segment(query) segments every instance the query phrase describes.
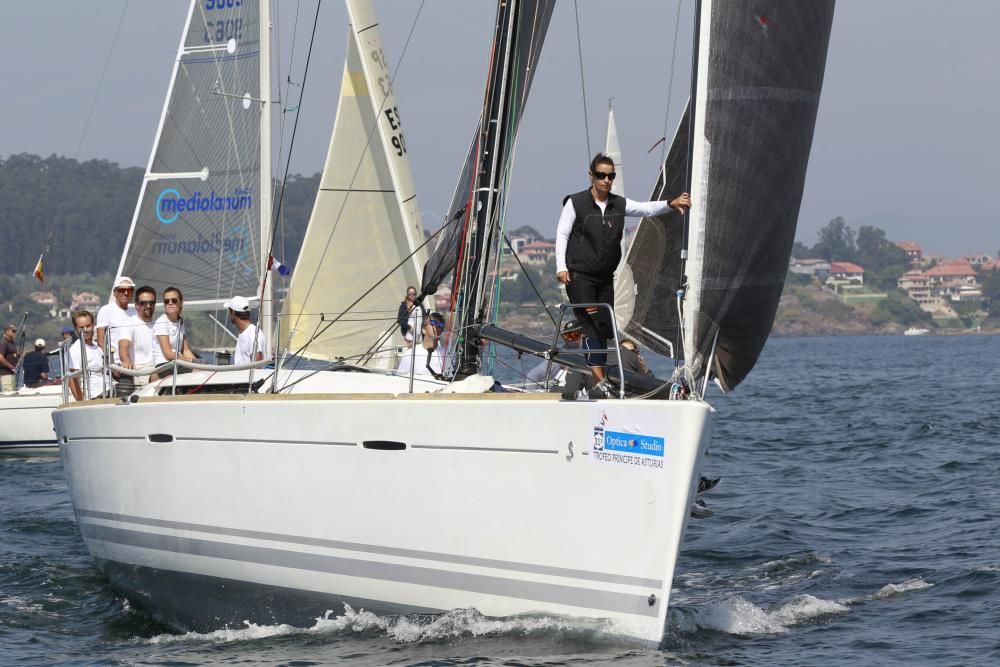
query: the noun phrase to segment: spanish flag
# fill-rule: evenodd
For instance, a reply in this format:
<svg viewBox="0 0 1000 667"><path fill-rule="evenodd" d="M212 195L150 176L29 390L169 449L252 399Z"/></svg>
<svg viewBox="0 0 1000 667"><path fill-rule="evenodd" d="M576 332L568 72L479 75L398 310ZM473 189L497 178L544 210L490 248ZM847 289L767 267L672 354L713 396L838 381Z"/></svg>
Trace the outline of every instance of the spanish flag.
<svg viewBox="0 0 1000 667"><path fill-rule="evenodd" d="M33 273L34 276L39 282L44 283L44 277L43 262L44 252L39 258Z"/></svg>

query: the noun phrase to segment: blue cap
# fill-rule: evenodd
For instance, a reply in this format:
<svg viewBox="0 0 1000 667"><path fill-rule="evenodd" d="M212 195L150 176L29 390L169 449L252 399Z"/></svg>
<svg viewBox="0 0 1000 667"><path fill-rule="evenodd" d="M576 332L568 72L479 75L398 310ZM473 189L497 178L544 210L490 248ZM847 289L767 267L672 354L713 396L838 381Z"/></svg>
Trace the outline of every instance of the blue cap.
<svg viewBox="0 0 1000 667"><path fill-rule="evenodd" d="M73 331L72 327L68 326L64 326L62 329L62 333L64 334L69 333L73 333Z"/></svg>

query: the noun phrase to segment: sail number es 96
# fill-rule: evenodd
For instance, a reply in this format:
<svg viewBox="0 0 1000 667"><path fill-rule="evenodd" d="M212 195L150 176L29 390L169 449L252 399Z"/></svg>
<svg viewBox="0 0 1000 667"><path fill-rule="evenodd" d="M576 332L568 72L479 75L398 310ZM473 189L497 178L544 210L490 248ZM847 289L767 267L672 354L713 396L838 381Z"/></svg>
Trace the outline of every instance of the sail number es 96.
<svg viewBox="0 0 1000 667"><path fill-rule="evenodd" d="M391 138L391 143L396 150L399 157L406 153L405 139L401 130L401 125L398 108L394 106L393 108L383 110L390 127L394 133Z"/></svg>

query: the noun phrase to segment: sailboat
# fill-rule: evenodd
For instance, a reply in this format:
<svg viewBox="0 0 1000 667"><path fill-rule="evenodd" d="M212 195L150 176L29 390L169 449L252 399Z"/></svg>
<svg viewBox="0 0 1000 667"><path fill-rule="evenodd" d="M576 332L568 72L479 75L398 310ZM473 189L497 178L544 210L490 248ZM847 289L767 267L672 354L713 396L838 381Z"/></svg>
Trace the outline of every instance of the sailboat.
<svg viewBox="0 0 1000 667"><path fill-rule="evenodd" d="M791 247L825 65L834 2L767 0L753 4L704 1L699 5L694 92L657 185L660 198L688 180L694 201L687 224L667 219L644 220L626 259L633 300L625 330L652 345L675 339L679 366L672 381L687 391L665 393L626 373L611 374L625 399L561 400L558 394L496 391L483 363L489 343L556 358L560 364L583 367L582 359L488 322L513 145L552 10L552 1L504 0L498 7L483 112L437 245L424 266L420 291L432 295L446 278L452 282L454 368L465 380L421 383L358 363L310 372L275 369L257 394L153 396L61 406L54 417L74 509L85 543L106 574L135 601L182 628L216 628L225 623L306 623L345 604L379 613L437 612L470 606L489 616L537 613L608 619L614 632L656 645L664 633L672 580L711 427L713 409L703 398L711 379L730 391L751 371L772 324Z"/></svg>

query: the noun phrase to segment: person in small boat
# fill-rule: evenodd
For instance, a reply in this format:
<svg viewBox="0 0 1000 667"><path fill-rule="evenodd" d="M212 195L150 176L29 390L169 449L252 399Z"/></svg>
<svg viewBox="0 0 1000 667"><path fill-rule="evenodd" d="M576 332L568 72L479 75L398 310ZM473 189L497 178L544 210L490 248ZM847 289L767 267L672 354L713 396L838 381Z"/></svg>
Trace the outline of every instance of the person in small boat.
<svg viewBox="0 0 1000 667"><path fill-rule="evenodd" d="M0 340L0 391L5 392L11 392L15 390L17 366L19 354L17 346L14 341L17 333L17 328L14 324L9 324L4 327L3 336Z"/></svg>
<svg viewBox="0 0 1000 667"><path fill-rule="evenodd" d="M69 372L86 369L88 394L85 398L92 399L106 397L105 384L105 376L103 372L103 357L100 347L96 344L93 320L93 315L88 311L79 311L73 315L74 326L79 333L78 341L70 347L68 357ZM83 385L82 377L75 377L70 379L69 388L76 401L84 400Z"/></svg>
<svg viewBox="0 0 1000 667"><path fill-rule="evenodd" d="M556 388L564 386L570 373L566 368L554 363L550 364L547 360L543 360L525 374L529 389L533 383L543 388L547 388L551 385ZM575 349L579 347L582 337L583 325L576 320L570 320L564 323L560 334L566 349ZM545 377L548 369L549 376Z"/></svg>
<svg viewBox="0 0 1000 667"><path fill-rule="evenodd" d="M137 289L135 295L135 304L138 322L124 329L119 337L118 352L121 366L131 369L151 368L155 365L154 352L158 344L154 331L155 325L154 318L156 303L156 290L150 286L142 286ZM124 391L130 393L134 386L147 384L151 376L124 376L118 384L123 385L120 394Z"/></svg>
<svg viewBox="0 0 1000 667"><path fill-rule="evenodd" d="M48 382L50 369L48 358L44 351L46 346L44 339L40 338L35 340L34 345L34 350L25 355L23 361L22 366L24 373L24 385L29 388L34 388L39 386Z"/></svg>
<svg viewBox="0 0 1000 667"><path fill-rule="evenodd" d="M672 208L682 211L691 206L688 193L660 201L638 202L611 193L611 186L616 176L613 159L599 152L591 162L589 168L590 188L565 197L556 235L556 279L565 286L570 303L604 303L614 307L613 276L621 258L621 246L625 216L652 217L662 215ZM584 324L585 334L582 346L586 349L605 349L607 340L613 337L610 314L607 310L592 307L575 309L576 318ZM604 353L588 354L588 363L592 368L593 381L601 387L608 356Z"/></svg>
<svg viewBox="0 0 1000 667"><path fill-rule="evenodd" d="M424 309L423 305L416 302L417 290L415 286L408 286L404 300L400 303L397 314L397 322L406 342L406 348L413 347L415 335L417 338L419 344L419 334L422 328L421 324L424 313Z"/></svg>
<svg viewBox="0 0 1000 667"><path fill-rule="evenodd" d="M113 302L104 305L98 310L96 320L96 343L101 350L105 349L105 338L110 336L110 348L112 356L117 356L120 337L125 330L139 323L138 314L134 306L130 304L135 288L135 284L132 279L126 276L122 276L116 279L113 288Z"/></svg>
<svg viewBox="0 0 1000 667"><path fill-rule="evenodd" d="M153 332L156 338L157 342L153 349L154 362L158 365L177 359L191 362L197 358L190 349L182 316L183 308L183 297L181 291L175 287L168 287L163 293L164 314L155 321Z"/></svg>
<svg viewBox="0 0 1000 667"><path fill-rule="evenodd" d="M265 347L263 335L250 320L250 307L249 300L241 296L234 296L224 304L228 309L229 321L240 331L236 344L234 358L234 364L244 364L263 360L265 356Z"/></svg>

